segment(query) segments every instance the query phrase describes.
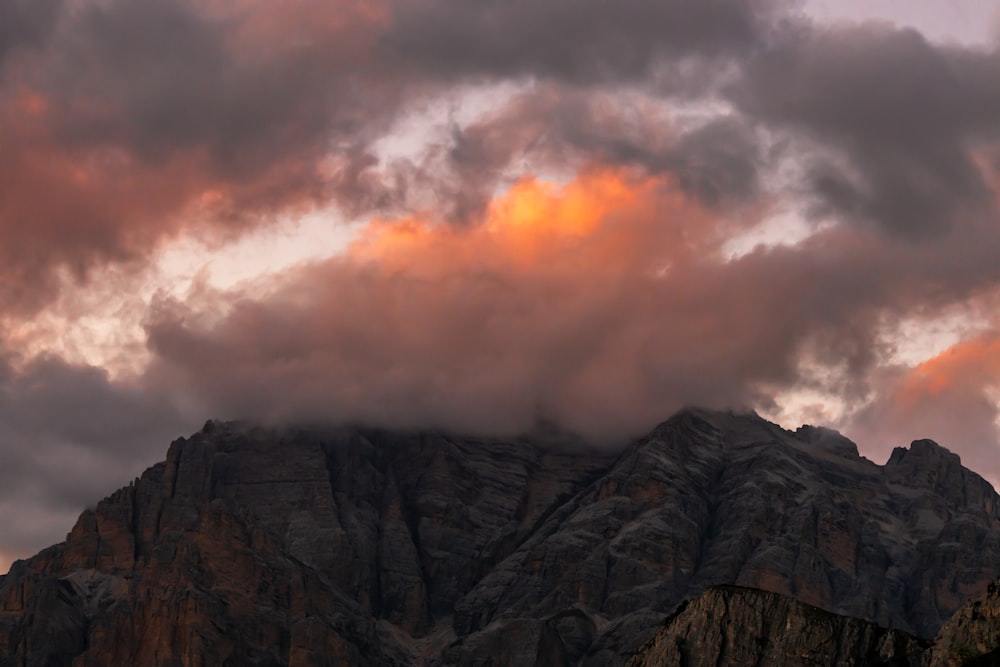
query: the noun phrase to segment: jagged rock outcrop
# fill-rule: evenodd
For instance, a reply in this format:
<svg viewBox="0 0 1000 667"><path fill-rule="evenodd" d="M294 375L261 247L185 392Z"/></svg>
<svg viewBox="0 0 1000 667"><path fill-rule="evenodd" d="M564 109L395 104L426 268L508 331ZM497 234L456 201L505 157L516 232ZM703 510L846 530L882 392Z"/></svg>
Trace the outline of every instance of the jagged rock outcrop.
<svg viewBox="0 0 1000 667"><path fill-rule="evenodd" d="M927 440L896 452L884 468L860 457L852 443L831 431L809 427L792 434L756 416L690 410L675 416L619 453L595 453L568 438L485 439L358 429L268 429L210 422L201 433L172 443L167 459L81 517L65 542L15 566L0 582L0 665L66 665L583 664L620 664L651 636L681 601L721 583L780 592L821 608L929 637L965 602L982 594L1000 571L1000 500L985 481L961 467L957 457Z"/></svg>
<svg viewBox="0 0 1000 667"><path fill-rule="evenodd" d="M966 605L947 622L938 635L929 661L931 667L988 667L1000 665L1000 579L990 586L986 595Z"/></svg>
<svg viewBox="0 0 1000 667"><path fill-rule="evenodd" d="M547 617L569 607L584 610L600 630L588 652L588 660L613 662L632 639L648 633L678 602L716 584L725 583L772 590L830 610L930 637L963 601L981 594L1000 567L997 497L986 481L965 470L958 479L958 493L939 494L938 478L922 487L920 474L899 479L891 466L881 467L861 458L841 440L809 430L800 438L758 418L693 412L680 414L635 444L592 486L559 508L526 542L459 602L454 625L465 640L445 655L450 662L472 662L486 636L510 631L516 619ZM920 447L913 458L932 470L940 462ZM533 644L535 637L519 633L521 643Z"/></svg>
<svg viewBox="0 0 1000 667"><path fill-rule="evenodd" d="M712 587L693 600L684 604L628 663L629 667L722 667L742 665L778 665L785 667L919 667L925 663L929 643L897 630L886 629L867 621L834 614L778 594L738 587Z"/></svg>
<svg viewBox="0 0 1000 667"><path fill-rule="evenodd" d="M967 604L947 622L932 642L859 619L835 614L775 593L733 586L711 587L695 598L682 603L653 636L628 662L629 667L734 667L740 665L824 666L835 667L875 666L894 667L994 667L1000 664L1000 579L990 585L985 596Z"/></svg>

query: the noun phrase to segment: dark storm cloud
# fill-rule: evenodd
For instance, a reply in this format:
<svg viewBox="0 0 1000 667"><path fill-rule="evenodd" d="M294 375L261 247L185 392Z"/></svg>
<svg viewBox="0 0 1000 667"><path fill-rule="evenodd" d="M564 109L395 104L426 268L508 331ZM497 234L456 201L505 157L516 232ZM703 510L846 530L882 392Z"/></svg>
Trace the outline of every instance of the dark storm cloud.
<svg viewBox="0 0 1000 667"><path fill-rule="evenodd" d="M13 309L30 312L47 302L58 287L57 270L84 281L93 267L104 263L142 261L159 242L180 232L235 234L269 222L279 213L327 203L337 192L322 161L344 143L373 141L400 110L398 101L408 84L371 76L357 85L371 20L346 1L335 7L303 0L276 10L267 6L229 5L230 12L211 13L209 6L168 0L80 3L64 13L46 43L17 61L0 84L0 150L3 154L0 229L5 241L0 252L0 298Z"/></svg>
<svg viewBox="0 0 1000 667"><path fill-rule="evenodd" d="M877 23L824 27L792 15L776 15L776 5L714 3L680 19L672 3L615 5L614 15L605 16L606 3L483 3L462 6L410 4L397 13L386 42L428 72L470 78L535 77L544 83L537 99L519 100L497 119L456 133L455 164L477 182L456 193L457 211L475 211L488 187L487 178L524 151L570 147L597 160L675 171L689 190L709 202L757 196L764 153L761 132L779 143L769 161L785 158L799 163L800 180L789 186L813 198L812 215L819 220L832 218L871 225L892 234L930 238L960 221L991 214L995 205L991 184L985 182L980 164L989 162L989 144L1000 137L1000 56L997 52L931 43L917 32ZM727 118L709 121L705 127L663 140L664 133L631 126L619 107L603 118L593 112L603 97L621 95L632 85L694 103L720 94L736 107ZM663 73L683 62L695 72L695 85L661 88ZM693 42L671 33L685 23ZM581 21L559 14L573 11Z"/></svg>
<svg viewBox="0 0 1000 667"><path fill-rule="evenodd" d="M166 443L193 427L162 393L122 381L112 381L103 369L69 364L57 358L40 358L16 369L8 360L0 360L0 506L4 519L0 528L0 554L23 554L41 548L69 530L82 508L94 503L164 455Z"/></svg>
<svg viewBox="0 0 1000 667"><path fill-rule="evenodd" d="M642 80L660 64L691 57L728 57L754 48L768 28L767 16L779 3L769 1L749 3L732 0L708 0L703 2L630 0L607 2L600 0L534 2L530 0L474 0L467 2L437 2L433 0L402 0L392 13L391 27L382 40L385 58L395 65L401 61L414 68L452 77L539 77L585 84L614 83Z"/></svg>
<svg viewBox="0 0 1000 667"><path fill-rule="evenodd" d="M228 174L245 179L257 178L272 163L289 159L316 161L328 149L331 136L351 136L378 123L380 106L390 109L395 105L373 77L362 90L348 81L360 62L361 37L338 33L338 28L310 36L306 26L293 24L289 29L253 25L266 17L213 16L197 6L171 0L151 0L141 3L121 1L91 5L79 12L48 74L53 86L58 85L70 113L59 119L66 141L107 142L126 147L146 160L162 159L165 154L193 149L206 151ZM342 6L348 29L363 34L367 27ZM100 91L103 103L93 107L87 104L88 93Z"/></svg>
<svg viewBox="0 0 1000 667"><path fill-rule="evenodd" d="M2 66L7 55L22 47L34 47L40 45L50 33L64 3L64 0L6 0L0 7L0 77L2 77Z"/></svg>
<svg viewBox="0 0 1000 667"><path fill-rule="evenodd" d="M715 206L729 202L751 202L760 194L760 173L763 163L763 148L753 127L736 116L727 116L710 122L682 135L675 144L657 161L663 163L663 168L676 174L680 185L685 191L708 205Z"/></svg>
<svg viewBox="0 0 1000 667"><path fill-rule="evenodd" d="M992 195L975 160L976 141L998 137L1000 126L1000 58L997 54L932 44L917 32L875 24L830 29L800 24L753 57L731 95L741 110L776 131L787 130L815 142L805 184L819 199L816 215L835 214L846 220L868 222L892 233L914 236L933 235L955 223L956 217L993 205Z"/></svg>
<svg viewBox="0 0 1000 667"><path fill-rule="evenodd" d="M190 3L182 0L110 1L104 2L11 4L21 36L37 46L11 69L0 88L0 149L3 153L0 232L4 237L0 297L14 311L30 313L48 303L65 277L85 282L95 266L107 263L142 263L158 243L179 233L237 234L287 213L337 200L350 215L405 205L412 188L431 190L456 219L471 219L505 164L499 155L486 165L469 158L457 166L483 172L474 185L467 176L455 188L423 165L373 165L372 146L397 119L444 86L457 73L469 80L500 80L515 74L551 78L573 95L573 83L638 81L699 58L725 71L725 58L751 49L766 29L773 3L753 5L725 0L704 3L506 2L447 4L294 1L277 6L260 3ZM718 184L703 173L691 181L711 197ZM468 154L468 147L455 143L453 155Z"/></svg>

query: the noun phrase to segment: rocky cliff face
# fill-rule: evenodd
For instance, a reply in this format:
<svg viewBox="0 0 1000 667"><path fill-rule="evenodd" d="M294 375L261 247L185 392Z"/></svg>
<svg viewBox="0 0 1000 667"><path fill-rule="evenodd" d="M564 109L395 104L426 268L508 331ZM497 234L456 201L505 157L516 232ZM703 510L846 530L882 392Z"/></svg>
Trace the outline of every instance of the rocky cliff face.
<svg viewBox="0 0 1000 667"><path fill-rule="evenodd" d="M45 665L620 664L651 636L680 602L718 584L736 584L782 593L810 604L929 637L965 602L982 594L1000 570L1000 500L986 482L961 466L957 457L927 440L897 451L884 468L859 457L853 444L830 431L808 427L791 434L753 415L684 411L617 454L599 454L558 438L495 440L350 429L267 429L218 424L172 444L166 461L83 515L65 541L16 566L0 582L0 665Z"/></svg>
<svg viewBox="0 0 1000 667"><path fill-rule="evenodd" d="M682 604L653 636L628 662L629 667L724 667L750 665L853 667L994 667L1000 664L1000 584L1000 579L988 588L986 596L967 604L947 622L933 642L917 638L898 630L884 628L868 621L835 614L774 593L732 586L711 587L697 597Z"/></svg>
<svg viewBox="0 0 1000 667"><path fill-rule="evenodd" d="M886 629L869 622L828 612L783 596L758 590L735 587L713 587L692 601L685 603L629 662L629 667L719 667L741 665L779 665L783 667L919 667L926 664L929 643L897 630Z"/></svg>
<svg viewBox="0 0 1000 667"><path fill-rule="evenodd" d="M1000 579L990 586L985 596L966 605L946 623L937 637L929 662L932 667L988 667L1000 664Z"/></svg>

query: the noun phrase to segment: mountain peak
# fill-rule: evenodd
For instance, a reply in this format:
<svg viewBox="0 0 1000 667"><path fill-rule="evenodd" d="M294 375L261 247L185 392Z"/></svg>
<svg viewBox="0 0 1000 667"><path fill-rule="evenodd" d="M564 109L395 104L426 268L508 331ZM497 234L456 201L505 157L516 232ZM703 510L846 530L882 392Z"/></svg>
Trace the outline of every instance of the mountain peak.
<svg viewBox="0 0 1000 667"><path fill-rule="evenodd" d="M909 448L901 447L895 447L886 465L888 467L901 465L905 460L911 465L919 464L925 466L939 466L951 464L962 464L959 456L931 439L918 439L912 441Z"/></svg>
<svg viewBox="0 0 1000 667"><path fill-rule="evenodd" d="M819 446L846 457L859 457L860 455L856 444L834 429L806 424L799 427L794 433L799 440L810 444Z"/></svg>
<svg viewBox="0 0 1000 667"><path fill-rule="evenodd" d="M953 611L982 591L1000 569L1000 523L996 522L998 497L937 444L917 442L883 468L857 456L852 443L832 430L806 426L792 434L754 414L685 409L621 452L594 452L536 435L508 439L354 428L257 427L245 422L219 422L171 445L166 460L82 515L66 541L15 567L0 583L0 665L23 658L31 664L153 664L196 654L213 664L320 665L331 656L347 664L568 664L617 665L649 638L672 607L718 583L767 589L825 609L931 637ZM57 646L46 642L56 628L68 639Z"/></svg>
<svg viewBox="0 0 1000 667"><path fill-rule="evenodd" d="M1000 502L992 485L976 473L962 466L960 456L930 439L913 440L909 448L896 447L883 468L890 482L903 486L929 489L952 502L979 508L995 521L1000 517Z"/></svg>
<svg viewBox="0 0 1000 667"><path fill-rule="evenodd" d="M885 466L885 470L893 481L908 485L927 485L932 488L941 489L960 489L964 484L966 470L962 467L960 457L934 441L929 439L919 439L912 442L909 448L899 447L894 448Z"/></svg>

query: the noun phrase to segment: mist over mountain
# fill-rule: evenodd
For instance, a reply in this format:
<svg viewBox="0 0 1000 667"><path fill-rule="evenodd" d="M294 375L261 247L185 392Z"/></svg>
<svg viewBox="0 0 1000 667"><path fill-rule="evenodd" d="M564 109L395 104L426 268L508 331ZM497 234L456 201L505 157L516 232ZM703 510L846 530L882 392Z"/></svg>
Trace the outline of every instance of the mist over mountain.
<svg viewBox="0 0 1000 667"><path fill-rule="evenodd" d="M710 612L720 604L740 610L733 618L756 618L760 650L779 618L810 628L814 619L854 617L832 622L846 656L900 646L897 656L923 656L943 625L979 656L995 649L981 612L951 617L987 592L1000 572L1000 498L984 479L962 466L959 457L927 439L897 450L883 467L861 457L853 443L829 428L803 427L792 433L755 415L688 409L675 415L621 451L592 450L570 437L551 434L507 439L341 427L265 428L246 423L210 422L199 432L171 443L166 460L82 514L65 541L13 566L0 581L0 665L436 665L620 665L655 644L662 624L681 641L699 642L724 656L726 632L742 632ZM812 630L773 649L824 654ZM760 605L712 588L729 584L775 594ZM689 620L678 636L679 608Z"/></svg>

